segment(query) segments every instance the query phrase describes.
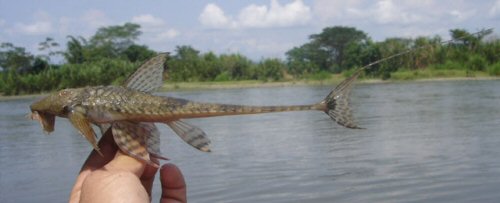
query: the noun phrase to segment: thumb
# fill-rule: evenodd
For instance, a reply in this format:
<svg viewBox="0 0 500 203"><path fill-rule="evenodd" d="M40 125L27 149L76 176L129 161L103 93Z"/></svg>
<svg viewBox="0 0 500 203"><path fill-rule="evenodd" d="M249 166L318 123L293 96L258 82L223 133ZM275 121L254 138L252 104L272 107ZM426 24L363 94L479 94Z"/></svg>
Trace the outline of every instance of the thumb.
<svg viewBox="0 0 500 203"><path fill-rule="evenodd" d="M186 186L184 178L179 168L173 164L167 163L162 166L160 170L160 177L162 188L162 194L160 202L163 203L183 203L187 202L186 191Z"/></svg>

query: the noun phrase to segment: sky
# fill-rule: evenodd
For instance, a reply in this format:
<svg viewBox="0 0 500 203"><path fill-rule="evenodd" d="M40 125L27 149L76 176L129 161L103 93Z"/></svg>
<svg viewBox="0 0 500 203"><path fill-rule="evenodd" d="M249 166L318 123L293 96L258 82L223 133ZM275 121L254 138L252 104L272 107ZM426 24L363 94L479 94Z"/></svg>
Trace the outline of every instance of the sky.
<svg viewBox="0 0 500 203"><path fill-rule="evenodd" d="M212 51L218 54L231 53L240 53L255 60L273 57L284 58L287 50L306 43L309 35L320 33L323 28L331 26L350 26L366 32L374 41L381 41L389 37L410 37L439 35L444 39L449 39L449 30L459 28L474 32L487 28L495 28L494 35L500 32L500 0L398 0L272 0L237 1L233 0L141 0L88 0L84 1L70 0L61 1L51 0L0 0L0 42L10 42L17 46L24 47L33 54L40 54L38 43L44 41L46 37L52 37L65 48L68 35L88 38L94 34L99 27L122 24L129 22L140 24L143 33L137 43L146 45L155 51L174 52L177 45L188 45L203 52Z"/></svg>

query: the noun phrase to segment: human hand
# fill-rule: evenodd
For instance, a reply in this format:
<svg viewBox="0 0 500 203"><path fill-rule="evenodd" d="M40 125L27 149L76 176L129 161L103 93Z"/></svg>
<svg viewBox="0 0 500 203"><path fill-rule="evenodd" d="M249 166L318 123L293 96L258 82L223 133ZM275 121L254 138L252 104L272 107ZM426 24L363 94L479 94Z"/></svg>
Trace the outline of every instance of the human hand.
<svg viewBox="0 0 500 203"><path fill-rule="evenodd" d="M151 192L155 175L158 169L150 165L144 163L122 153L118 148L113 139L111 131L107 131L100 140L98 145L103 156L99 155L96 151L92 151L83 166L77 178L72 190L69 201L70 203L83 202L151 202ZM165 203L186 202L186 185L181 171L174 164L164 164L160 170L160 177L162 188L162 194L160 202ZM158 160L152 159L153 162L158 163Z"/></svg>

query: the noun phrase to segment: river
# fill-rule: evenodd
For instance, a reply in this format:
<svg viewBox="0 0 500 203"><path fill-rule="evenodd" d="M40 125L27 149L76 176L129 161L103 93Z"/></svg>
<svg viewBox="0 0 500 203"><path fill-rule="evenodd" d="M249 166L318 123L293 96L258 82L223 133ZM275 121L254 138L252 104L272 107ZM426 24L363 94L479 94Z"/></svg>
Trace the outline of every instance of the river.
<svg viewBox="0 0 500 203"><path fill-rule="evenodd" d="M183 171L188 187L188 201L193 202L496 202L500 201L500 80L484 81L457 81L360 84L354 87L351 100L354 114L363 130L346 129L334 123L322 112L293 112L195 119L188 121L203 129L211 139L213 153L200 152L184 143L165 125L158 125L162 134L161 148L164 154ZM0 102L0 202L66 202L76 175L91 148L87 141L76 132L66 119L57 118L56 129L51 135L44 135L38 123L24 118L34 97ZM314 103L325 97L331 87L323 86L308 86L171 92L159 94L199 101L255 105L285 105ZM158 202L160 194L159 182L155 181L154 202Z"/></svg>

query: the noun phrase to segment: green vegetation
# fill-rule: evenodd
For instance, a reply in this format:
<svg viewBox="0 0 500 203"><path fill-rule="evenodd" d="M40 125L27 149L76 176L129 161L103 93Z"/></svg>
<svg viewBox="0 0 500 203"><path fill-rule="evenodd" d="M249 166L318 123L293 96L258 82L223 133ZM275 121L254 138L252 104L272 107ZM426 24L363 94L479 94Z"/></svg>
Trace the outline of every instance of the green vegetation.
<svg viewBox="0 0 500 203"><path fill-rule="evenodd" d="M309 35L309 42L286 51L286 60L267 58L256 62L238 53L218 55L212 52L203 53L188 45L177 46L167 62L168 72L164 75L170 79L166 86L173 88L195 84L200 84L217 86L227 85L228 81L240 81L236 84L259 84L263 82L292 83L310 83L307 81L337 81L342 76L346 77L352 74L356 68L361 67L372 62L413 48L425 46L425 48L388 60L374 66L366 71L363 77L397 80L409 80L433 77L459 77L500 76L500 39L492 37L486 38L492 31L487 31L474 35L462 29L449 30L454 42L443 45L440 37L390 38L377 42L371 40L367 33L352 27L335 26L324 28L321 33ZM129 23L101 28L88 39L78 36L68 36L65 48L61 48L59 44L49 37L39 44L39 49L43 54L33 55L24 49L6 41L0 44L0 94L9 95L26 94L44 92L67 88L100 85L119 84L143 62L157 53L146 46L135 43L141 34L140 25ZM51 58L64 58L65 64L51 64Z"/></svg>

